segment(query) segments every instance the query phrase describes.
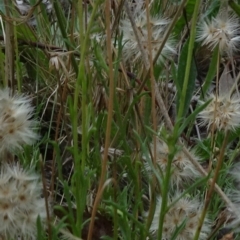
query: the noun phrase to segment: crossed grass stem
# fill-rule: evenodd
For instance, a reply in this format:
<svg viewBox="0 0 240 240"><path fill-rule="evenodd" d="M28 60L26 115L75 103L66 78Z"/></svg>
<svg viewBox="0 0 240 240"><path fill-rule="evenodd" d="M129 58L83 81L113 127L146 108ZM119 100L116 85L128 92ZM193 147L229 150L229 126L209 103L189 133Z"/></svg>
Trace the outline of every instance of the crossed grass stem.
<svg viewBox="0 0 240 240"><path fill-rule="evenodd" d="M198 228L196 233L194 237L194 240L200 239L199 238L202 226L208 210L209 205L211 201L212 196L214 192L215 183L216 185L220 175L220 171L221 171L224 159L224 154L228 143L229 131L227 131L221 149L218 160L217 159L217 164L212 181L208 190L207 189L206 197L203 210L200 218Z"/></svg>

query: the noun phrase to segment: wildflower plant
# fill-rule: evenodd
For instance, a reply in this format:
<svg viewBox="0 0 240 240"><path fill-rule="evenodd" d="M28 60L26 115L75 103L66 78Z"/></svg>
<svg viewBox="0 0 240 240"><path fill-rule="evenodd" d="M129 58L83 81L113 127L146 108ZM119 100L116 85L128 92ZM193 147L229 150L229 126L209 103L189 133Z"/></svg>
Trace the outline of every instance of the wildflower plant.
<svg viewBox="0 0 240 240"><path fill-rule="evenodd" d="M162 235L163 239L171 239L174 235L178 228L179 233L175 239L180 240L192 240L197 229L202 209L202 203L196 198L191 199L188 197L183 197L179 199L180 193L175 193L175 195L169 198L168 202L169 206L168 212L166 213L163 225L163 233ZM155 211L152 223L150 229L152 235L157 236L158 232L159 224L159 218L161 202L161 197L158 197ZM208 218L205 218L205 221L199 239L206 239L210 232L211 228L211 224Z"/></svg>
<svg viewBox="0 0 240 240"><path fill-rule="evenodd" d="M239 238L239 218L235 215L239 214L239 191L235 183L237 179L227 172L230 167L237 168L240 130L239 89L239 62L238 51L240 26L239 1L197 0L161 1L157 0L95 1L46 1L27 0L11 2L5 0L0 6L0 200L0 237L7 240L19 238L23 239L56 240L60 238L83 239L89 240L107 238L111 239L204 240L222 239L221 232L226 227ZM233 219L232 225L227 221L219 221L222 209L227 209L225 219ZM164 126L160 133L156 132L159 126ZM48 194L52 200L50 206Z"/></svg>
<svg viewBox="0 0 240 240"><path fill-rule="evenodd" d="M203 42L202 43L202 45L206 45L212 50L217 46L219 46L219 49L221 53L226 53L230 55L237 51L237 47L240 42L240 38L239 33L240 29L239 20L237 16L234 13L230 13L222 11L215 17L214 17L210 20L203 20L199 27L197 35L197 41Z"/></svg>

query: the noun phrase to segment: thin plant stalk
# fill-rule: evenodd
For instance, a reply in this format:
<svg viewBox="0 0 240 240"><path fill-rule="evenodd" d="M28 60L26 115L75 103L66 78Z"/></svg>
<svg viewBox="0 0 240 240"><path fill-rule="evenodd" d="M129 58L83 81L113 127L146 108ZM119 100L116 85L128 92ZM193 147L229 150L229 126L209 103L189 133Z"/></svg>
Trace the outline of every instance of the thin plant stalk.
<svg viewBox="0 0 240 240"><path fill-rule="evenodd" d="M161 45L158 50L153 61L153 66L156 63L165 45L168 38L172 32L173 29L177 21L181 15L186 4L188 0L184 0L179 7L171 23L165 33L163 37ZM137 94L140 94L144 88L144 86L145 86L150 73L150 68L148 68L145 76L143 81L137 91Z"/></svg>
<svg viewBox="0 0 240 240"><path fill-rule="evenodd" d="M85 165L87 156L88 143L87 138L87 121L88 117L87 112L87 79L85 73L85 57L87 50L89 39L91 27L92 27L97 10L102 0L97 0L94 5L86 33L83 35L84 24L83 23L83 10L82 5L85 3L81 0L79 2L79 23L80 27L81 49L81 57L79 65L79 69L77 79L75 86L73 108L72 128L73 138L73 151L75 168L76 178L76 182L80 183L82 178L81 174L84 174ZM79 157L78 140L78 108L80 88L82 91L82 104L81 108L82 112L82 149L81 158ZM83 209L82 202L82 192L81 188L77 187L76 190L77 219L76 226L81 226L82 220L82 213ZM79 231L79 237L82 235ZM79 172L82 171L82 173Z"/></svg>
<svg viewBox="0 0 240 240"><path fill-rule="evenodd" d="M42 178L43 188L43 192L45 201L46 209L47 217L48 223L47 221L48 227L48 234L49 238L47 239L52 240L52 230L50 222L50 215L49 206L47 194L47 189L46 185L47 187L46 181L44 177L44 168L42 159L42 155L40 155L40 160L41 170Z"/></svg>
<svg viewBox="0 0 240 240"><path fill-rule="evenodd" d="M167 162L166 172L163 181L162 188L163 186L162 193L162 202L160 211L159 224L158 231L158 235L157 239L160 240L162 240L163 227L165 214L166 214L168 206L167 207L168 201L169 183L170 183L171 177L171 170L172 162L174 158L175 152L176 150L175 145L171 144L170 143L169 147L168 164Z"/></svg>
<svg viewBox="0 0 240 240"><path fill-rule="evenodd" d="M149 0L146 0L146 9L147 19L148 37L148 44L149 58L150 72L151 90L151 100L152 108L151 106L152 113L153 127L153 131L156 132L157 130L156 114L156 110L155 91L155 87L154 72L152 58L152 46L151 41L152 31L150 23L149 3ZM153 164L155 167L156 161L156 135L154 134L153 140L154 144L153 159Z"/></svg>
<svg viewBox="0 0 240 240"><path fill-rule="evenodd" d="M62 36L64 39L68 39L68 34L66 30L66 24L67 26L66 20L62 12L62 10L59 5L59 1L52 1L53 3L54 8L57 20L58 25L61 32ZM77 63L74 57L74 55L71 55L71 61L74 69L77 74L78 72L78 68ZM67 41L65 41L66 48L70 51L72 50L72 45ZM80 4L82 4L82 1L80 1Z"/></svg>
<svg viewBox="0 0 240 240"><path fill-rule="evenodd" d="M117 166L115 158L114 161L113 172L114 186L114 190L113 197L115 202L117 203L117 193L119 189L118 190L117 179ZM113 237L114 235L113 239L115 240L118 240L118 215L117 210L118 209L114 208L114 214L113 219L114 225L113 234L114 232Z"/></svg>
<svg viewBox="0 0 240 240"><path fill-rule="evenodd" d="M156 92L155 87L156 89L155 83L154 74L152 54L152 36L152 31L150 21L149 0L146 0L146 8L147 22L148 38L148 42L149 62L150 79L151 87L151 112L153 124L153 132L157 132L156 110L156 100L155 102L156 96ZM154 174L151 183L151 190L152 188L151 195L150 208L147 221L147 228L148 230L150 226L152 221L155 209L156 197L154 189L156 185L156 177ZM154 133L153 138L153 149L152 156L153 166L156 167L157 150L156 143L156 136Z"/></svg>
<svg viewBox="0 0 240 240"><path fill-rule="evenodd" d="M100 201L102 196L103 188L106 176L108 159L108 149L110 145L110 141L111 129L113 113L114 93L114 75L113 71L112 52L111 28L110 16L111 14L111 3L110 1L106 1L105 5L106 23L106 35L107 53L109 69L109 94L108 109L107 126L106 130L105 143L103 157L101 172L98 189L92 212L91 220L90 223L89 228L88 235L87 239L90 240L92 239L95 217L97 212L98 205Z"/></svg>
<svg viewBox="0 0 240 240"><path fill-rule="evenodd" d="M195 4L194 11L192 19L192 22L190 36L188 52L186 70L185 68L185 73L183 87L181 94L181 98L177 119L176 125L175 125L172 138L169 139L168 148L169 146L169 152L168 161L166 169L166 173L164 177L162 187L163 185L162 194L162 201L159 220L158 236L157 240L161 240L162 238L164 219L166 213L168 200L168 191L169 185L171 178L171 167L172 163L176 150L176 149L175 145L178 139L178 132L180 125L180 119L182 118L184 111L186 95L190 72L191 67L192 57L195 39L197 18L201 0L197 0Z"/></svg>
<svg viewBox="0 0 240 240"><path fill-rule="evenodd" d="M85 57L87 50L89 39L91 28L93 24L96 13L101 0L97 0L99 1L96 1L93 7L92 13L89 21L87 30L85 34L84 34L83 29L84 29L84 25L83 21L79 20L80 30L80 34L81 40L83 40L83 42L81 42L81 57L79 67L79 72L76 83L75 87L74 96L74 103L73 107L75 115L76 116L77 116L78 104L78 100L80 91L80 87L82 91L82 143L82 162L81 167L82 171L85 167L85 165L87 154L87 124L86 120L88 119L87 114L87 79L85 73ZM74 128L73 134L74 138L74 143L75 151L78 152L78 144L77 146L78 139L77 126L78 128L77 122L77 118L75 118L74 124L73 128ZM79 19L83 18L83 11L82 6L83 2L81 1L80 0L79 15ZM83 35L81 38L81 34L83 34L84 38L83 37Z"/></svg>
<svg viewBox="0 0 240 240"><path fill-rule="evenodd" d="M18 92L21 92L21 85L22 87L21 80L21 69L19 65L20 65L20 58L18 46L17 33L16 27L17 26L13 25L14 37L14 43L15 51L15 55L16 61L15 59L16 68L17 87L18 86L17 88Z"/></svg>
<svg viewBox="0 0 240 240"><path fill-rule="evenodd" d="M132 26L134 33L135 36L138 44L139 49L141 53L144 65L147 70L149 69L149 61L146 51L145 51L141 41L140 38L138 29L135 22L133 18L129 7L127 1L125 1L124 6L125 4L125 9Z"/></svg>
<svg viewBox="0 0 240 240"><path fill-rule="evenodd" d="M216 78L216 98L220 97L219 96L219 71L220 61L220 57L219 46L217 46L218 49L217 54L218 52L217 59L217 64L216 69L217 67ZM216 126L213 124L211 128L211 146L212 152L213 152L215 147L216 139L217 136L214 134L216 129ZM216 110L218 106L217 105L217 101L215 101L215 105L214 118L215 119L217 112ZM211 159L210 157L208 169L211 170L211 168L213 153L211 157Z"/></svg>
<svg viewBox="0 0 240 240"><path fill-rule="evenodd" d="M194 10L192 19L191 23L191 27L189 43L188 49L187 62L185 70L185 74L184 78L183 87L180 98L181 100L179 106L179 108L177 118L177 126L174 131L178 131L178 126L180 123L180 121L179 121L183 116L185 104L186 94L189 81L189 78L191 66L192 62L194 45L196 32L196 26L199 9L201 1L202 0L196 0ZM177 137L177 135L174 136Z"/></svg>
<svg viewBox="0 0 240 240"><path fill-rule="evenodd" d="M5 22L6 27L5 25L6 37L5 42L7 43L5 46L5 83L7 83L7 86L11 87L11 88L14 92L14 78L15 80L14 74L15 70L14 59L14 49L15 51L14 42L14 37L15 39L14 32L14 27L12 23L10 20ZM6 0L4 0L6 15L9 18L7 19L11 19L11 10L12 4L10 4L10 2Z"/></svg>
<svg viewBox="0 0 240 240"><path fill-rule="evenodd" d="M207 176L209 175L200 164L199 162L195 160L189 152L187 148L186 147L182 145L182 149L184 153L188 158L190 161L203 176ZM226 204L227 205L231 208L233 212L237 212L237 210L233 203L232 202L226 195L222 190L216 182L214 185L215 190L222 199ZM209 179L209 183L212 184L212 179Z"/></svg>
<svg viewBox="0 0 240 240"><path fill-rule="evenodd" d="M207 192L206 199L205 201L203 210L200 218L199 221L198 227L194 237L194 240L198 240L200 235L202 226L207 213L208 208L211 201L212 196L214 191L215 185L216 184L220 174L220 171L222 168L223 163L224 159L224 154L228 143L229 131L227 131L221 149L219 156L219 157L217 160L217 165L215 170L213 179L212 180L208 191Z"/></svg>

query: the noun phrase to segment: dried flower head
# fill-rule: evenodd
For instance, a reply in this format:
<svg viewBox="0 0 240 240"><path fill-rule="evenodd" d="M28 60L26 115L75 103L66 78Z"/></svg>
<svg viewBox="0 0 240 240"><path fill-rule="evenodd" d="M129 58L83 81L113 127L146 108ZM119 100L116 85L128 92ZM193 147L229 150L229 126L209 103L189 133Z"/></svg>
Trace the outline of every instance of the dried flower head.
<svg viewBox="0 0 240 240"><path fill-rule="evenodd" d="M16 239L20 236L29 239L34 239L36 235L37 231L36 226L36 222L39 215L41 220L43 225L44 225L47 218L46 214L45 199L41 197L42 191L42 185L39 179L39 176L33 173L24 170L18 165L6 165L1 166L0 179L0 235L7 239Z"/></svg>
<svg viewBox="0 0 240 240"><path fill-rule="evenodd" d="M212 99L212 100L204 110L200 112L199 117L201 120L201 125L207 125L207 128L213 127L217 130L222 130L226 131L229 130L233 130L239 126L240 122L240 99L239 97L235 95L231 97L227 94L223 94L219 96L215 95L211 95L210 99ZM200 104L203 104L205 102L201 101L200 100Z"/></svg>
<svg viewBox="0 0 240 240"><path fill-rule="evenodd" d="M162 239L172 239L173 235L177 228L181 226L185 222L182 229L180 230L178 236L174 239L179 240L192 240L196 231L198 227L199 220L202 210L202 205L198 199L192 199L184 197L180 199L172 205L166 214L164 219L163 228ZM159 197L157 203L152 223L150 229L153 236L157 235L159 224L159 220L160 212L162 201L161 197ZM206 240L211 230L211 225L209 220L206 217L201 230L200 236L199 240ZM174 202L180 197L180 193L176 193L173 197L168 199L168 205L170 205Z"/></svg>
<svg viewBox="0 0 240 240"><path fill-rule="evenodd" d="M236 51L240 42L240 37L239 35L240 27L237 16L233 14L226 14L222 12L220 12L217 16L216 18L212 18L211 20L203 21L201 25L198 30L197 36L197 40L199 41L203 41L201 45L207 45L212 49L214 49L218 44L219 46L220 52L226 52L231 55L233 51Z"/></svg>
<svg viewBox="0 0 240 240"><path fill-rule="evenodd" d="M184 153L184 152L180 150L176 153L172 162L171 177L171 185L172 187L176 186L178 188L188 181L191 180L195 179L196 177L200 177L200 173L199 172ZM167 166L168 161L169 149L166 143L163 141L159 139L157 142L156 162L162 171L164 173L165 173ZM151 170L149 164L146 164L146 170L149 171ZM197 159L195 155L192 152L192 157L196 159ZM153 146L151 146L152 152L153 150Z"/></svg>
<svg viewBox="0 0 240 240"><path fill-rule="evenodd" d="M129 19L127 18L121 21L121 29L123 33L123 56L124 60L131 60L134 62L138 61L142 61L141 53L139 49L138 42ZM152 33L151 42L152 52L152 56L154 59L162 43L162 38L167 27L169 22L168 20L158 17L154 17L156 18L151 17L150 21ZM145 12L135 17L135 23L138 31L138 35L141 43L148 56L149 55L148 38L147 18ZM174 46L173 40L170 38L165 44L160 56L157 61L159 61L164 58L168 57L176 53Z"/></svg>
<svg viewBox="0 0 240 240"><path fill-rule="evenodd" d="M33 108L30 104L30 100L28 97L21 95L17 95L11 96L9 89L0 90L0 151L5 150L12 150L21 148L25 144L29 144L29 145L33 144L38 137L34 130L35 124L36 126L36 121L32 120L33 112Z"/></svg>

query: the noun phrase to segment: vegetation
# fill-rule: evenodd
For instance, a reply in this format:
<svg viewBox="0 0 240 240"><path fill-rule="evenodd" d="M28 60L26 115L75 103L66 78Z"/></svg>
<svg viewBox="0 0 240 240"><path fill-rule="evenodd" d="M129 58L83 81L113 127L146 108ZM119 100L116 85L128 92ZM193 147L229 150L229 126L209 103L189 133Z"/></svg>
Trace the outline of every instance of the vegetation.
<svg viewBox="0 0 240 240"><path fill-rule="evenodd" d="M238 239L240 230L240 178L239 174L240 98L239 89L240 1L214 0L112 0L45 0L13 1L3 0L0 4L0 176L0 236L4 239L94 239L124 239L191 240Z"/></svg>

